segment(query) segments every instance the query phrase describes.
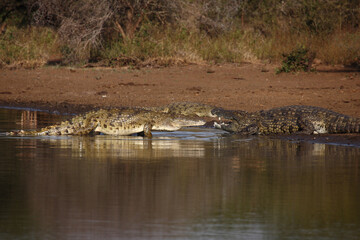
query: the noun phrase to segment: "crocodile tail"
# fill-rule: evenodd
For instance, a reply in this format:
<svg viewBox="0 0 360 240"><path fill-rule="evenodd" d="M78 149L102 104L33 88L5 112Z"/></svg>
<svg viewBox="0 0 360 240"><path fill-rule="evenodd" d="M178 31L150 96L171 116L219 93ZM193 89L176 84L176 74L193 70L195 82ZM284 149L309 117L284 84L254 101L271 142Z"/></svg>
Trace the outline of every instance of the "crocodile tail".
<svg viewBox="0 0 360 240"><path fill-rule="evenodd" d="M337 118L336 120L331 122L329 128L329 133L360 133L360 118L346 117L340 117L342 118Z"/></svg>
<svg viewBox="0 0 360 240"><path fill-rule="evenodd" d="M93 131L95 127L95 125L91 123L85 126L75 126L66 121L61 123L62 124L49 126L36 131L36 130L29 131L23 130L9 132L5 135L16 136L43 136L50 135L48 136L65 135L86 135Z"/></svg>
<svg viewBox="0 0 360 240"><path fill-rule="evenodd" d="M360 118L351 118L349 119L348 128L348 132L351 133L360 133Z"/></svg>
<svg viewBox="0 0 360 240"><path fill-rule="evenodd" d="M21 130L9 132L8 131L7 135L18 136L35 136L54 135L66 135L68 131L58 125L52 125L54 126L49 126L41 129L39 130L30 130L32 131ZM68 134L70 134L69 132Z"/></svg>
<svg viewBox="0 0 360 240"><path fill-rule="evenodd" d="M18 130L14 131L6 132L6 135L9 136L33 136L37 135L37 131L31 131L21 130Z"/></svg>

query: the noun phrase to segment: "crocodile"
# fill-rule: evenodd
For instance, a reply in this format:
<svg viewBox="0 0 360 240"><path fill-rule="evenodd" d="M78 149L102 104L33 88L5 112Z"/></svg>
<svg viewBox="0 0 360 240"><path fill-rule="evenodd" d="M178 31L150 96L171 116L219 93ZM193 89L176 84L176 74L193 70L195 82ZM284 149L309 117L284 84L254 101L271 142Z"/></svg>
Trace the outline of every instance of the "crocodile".
<svg viewBox="0 0 360 240"><path fill-rule="evenodd" d="M215 127L229 132L249 135L289 134L298 133L313 134L336 133L360 133L360 118L355 118L323 108L314 106L292 105L294 106L287 106L253 112L249 112L238 110L231 110L217 109L213 111L213 114L226 119L230 120L230 123L220 122L222 123L214 123Z"/></svg>
<svg viewBox="0 0 360 240"><path fill-rule="evenodd" d="M148 137L152 136L151 130L166 131L174 131L186 126L200 126L205 124L204 120L183 115L178 115L171 113L157 111L141 108L121 108L108 110L102 109L88 112L84 114L74 116L70 121L64 121L57 125L45 127L39 130L31 131L26 131L22 130L18 131L8 132L7 135L16 135L25 136L30 135L34 136L38 135L87 135L93 133L100 133L114 135L130 135L138 133L143 133L144 136Z"/></svg>

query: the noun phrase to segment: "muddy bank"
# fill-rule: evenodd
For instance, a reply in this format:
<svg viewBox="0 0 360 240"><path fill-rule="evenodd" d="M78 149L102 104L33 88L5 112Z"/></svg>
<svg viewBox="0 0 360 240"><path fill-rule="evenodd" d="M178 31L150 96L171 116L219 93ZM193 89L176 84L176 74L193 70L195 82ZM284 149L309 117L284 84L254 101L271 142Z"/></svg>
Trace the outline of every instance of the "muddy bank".
<svg viewBox="0 0 360 240"><path fill-rule="evenodd" d="M308 142L316 144L316 143L323 144L331 144L344 146L359 147L360 147L360 134L328 134L314 135L294 134L296 135L282 136L269 136L272 138L278 138L295 142Z"/></svg>
<svg viewBox="0 0 360 240"><path fill-rule="evenodd" d="M327 108L351 116L360 117L360 73L354 69L322 67L318 68L318 72L312 73L282 74L276 75L273 66L250 64L240 65L206 66L195 65L165 68L123 69L79 69L50 67L32 70L0 70L0 105L5 106L28 107L65 113L73 113L86 111L93 108L106 107L137 106L157 106L178 101L189 101L206 103L230 109L240 109L248 111L253 111L294 104L301 105L313 105Z"/></svg>

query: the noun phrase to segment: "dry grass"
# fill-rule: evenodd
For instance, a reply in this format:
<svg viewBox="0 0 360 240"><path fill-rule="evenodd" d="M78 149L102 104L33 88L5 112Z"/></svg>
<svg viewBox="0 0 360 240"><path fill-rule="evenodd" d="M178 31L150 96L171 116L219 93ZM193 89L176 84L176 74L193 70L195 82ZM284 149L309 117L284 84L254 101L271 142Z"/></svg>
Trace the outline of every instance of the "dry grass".
<svg viewBox="0 0 360 240"><path fill-rule="evenodd" d="M173 62L177 64L178 62L199 64L208 63L238 63L244 61L251 61L256 59L255 55L251 52L250 48L246 44L245 34L240 31L232 31L215 38L211 37L206 34L197 32L191 32L182 28L173 29L169 28L165 29L153 29L150 27L146 29L146 35L139 34L131 41L124 42L118 40L111 43L102 51L95 53L100 55L95 58L108 59L113 59L122 56L130 58L135 58L141 61L148 62L152 59L172 59L169 63Z"/></svg>
<svg viewBox="0 0 360 240"><path fill-rule="evenodd" d="M360 32L335 32L331 35L325 36L306 34L298 34L274 31L268 37L254 31L234 30L227 32L216 37L212 37L202 32L191 31L184 28L163 28L145 24L131 41L124 41L120 38L113 37L111 42L104 41L100 47L92 50L89 61L99 61L111 66L135 65L140 67L147 66L165 66L189 64L239 63L244 61L251 62L256 62L260 60L266 60L275 63L280 63L283 58L283 54L290 52L299 46L304 46L312 52L316 52L316 57L328 64L352 64L360 59ZM43 66L52 55L62 55L65 59L67 52L73 51L67 46L60 43L58 36L53 30L46 28L30 28L22 29L11 27L0 37L0 66L31 68Z"/></svg>
<svg viewBox="0 0 360 240"><path fill-rule="evenodd" d="M354 33L346 33L338 32L333 35L324 43L319 42L317 46L319 50L318 52L318 56L324 63L331 64L341 64L350 65L356 63L360 57L360 32Z"/></svg>
<svg viewBox="0 0 360 240"><path fill-rule="evenodd" d="M27 68L34 68L42 66L46 63L50 56L60 53L58 52L60 51L56 33L50 29L46 28L33 28L21 29L14 27L9 27L5 33L0 38L0 62L5 66L9 66L12 68L20 67Z"/></svg>
<svg viewBox="0 0 360 240"><path fill-rule="evenodd" d="M298 34L282 32L276 32L272 34L274 36L266 37L252 33L248 35L248 43L247 45L258 59L267 60L278 63L283 59L283 54L291 52L300 46L304 46L312 52L316 54L316 58L320 59L324 64L339 64L350 65L359 59L360 55L360 31L351 33L342 31L338 31L330 35L320 36L322 35L314 35L307 33Z"/></svg>

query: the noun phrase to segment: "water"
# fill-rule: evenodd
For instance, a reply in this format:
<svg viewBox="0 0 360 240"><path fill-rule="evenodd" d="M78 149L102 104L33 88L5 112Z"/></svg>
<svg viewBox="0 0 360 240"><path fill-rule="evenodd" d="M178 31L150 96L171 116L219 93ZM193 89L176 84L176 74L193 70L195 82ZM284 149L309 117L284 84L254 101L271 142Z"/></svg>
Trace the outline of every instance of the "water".
<svg viewBox="0 0 360 240"><path fill-rule="evenodd" d="M0 109L0 239L239 239L360 239L360 147L352 147L333 144L321 144L304 141L299 142L263 137L242 137L225 134L221 131L210 129L191 128L176 132L155 133L153 139L132 136L54 137L5 137L4 132L15 129L35 129L58 121L64 117L37 112Z"/></svg>

